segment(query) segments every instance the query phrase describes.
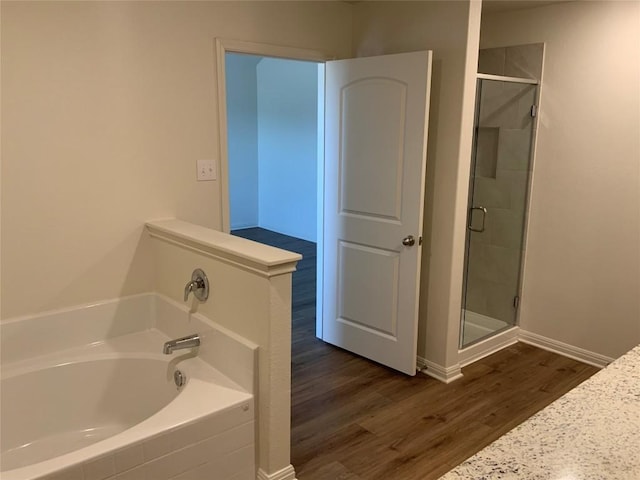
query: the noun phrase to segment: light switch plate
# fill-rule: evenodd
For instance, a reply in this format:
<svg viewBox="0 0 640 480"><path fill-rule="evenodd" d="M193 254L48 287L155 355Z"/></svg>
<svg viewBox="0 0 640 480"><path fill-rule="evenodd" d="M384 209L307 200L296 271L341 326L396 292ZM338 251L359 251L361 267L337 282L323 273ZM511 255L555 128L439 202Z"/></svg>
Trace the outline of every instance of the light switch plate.
<svg viewBox="0 0 640 480"><path fill-rule="evenodd" d="M216 180L216 174L215 161L211 159L202 159L197 161L197 181L209 181Z"/></svg>

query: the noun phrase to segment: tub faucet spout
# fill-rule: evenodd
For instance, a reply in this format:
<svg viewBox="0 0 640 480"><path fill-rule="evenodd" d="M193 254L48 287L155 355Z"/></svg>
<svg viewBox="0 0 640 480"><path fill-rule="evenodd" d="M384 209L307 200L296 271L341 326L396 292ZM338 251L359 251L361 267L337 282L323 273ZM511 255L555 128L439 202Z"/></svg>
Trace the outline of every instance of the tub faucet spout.
<svg viewBox="0 0 640 480"><path fill-rule="evenodd" d="M171 354L175 350L185 349L189 348L198 347L200 344L200 338L198 334L193 334L187 336L165 342L164 344L163 351L164 354Z"/></svg>

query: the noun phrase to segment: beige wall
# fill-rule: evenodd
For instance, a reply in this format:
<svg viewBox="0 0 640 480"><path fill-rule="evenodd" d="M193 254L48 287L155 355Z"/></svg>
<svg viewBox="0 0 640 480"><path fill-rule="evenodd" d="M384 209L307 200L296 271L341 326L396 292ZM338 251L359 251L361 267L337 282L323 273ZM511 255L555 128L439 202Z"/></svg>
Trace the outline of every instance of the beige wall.
<svg viewBox="0 0 640 480"><path fill-rule="evenodd" d="M218 157L214 38L219 37L321 50L338 57L350 56L352 6L339 2L1 2L2 114L2 319L11 317L152 290L151 251L142 233L143 221L156 218L177 217L214 228L220 228L219 182L195 182L195 160Z"/></svg>
<svg viewBox="0 0 640 480"><path fill-rule="evenodd" d="M617 357L640 342L640 3L623 1L583 2L579 1L508 13L492 13L482 17L481 48L540 42L546 42L539 125L531 202L520 319L521 327L525 330L606 356Z"/></svg>
<svg viewBox="0 0 640 480"><path fill-rule="evenodd" d="M467 191L472 137L475 84L480 18L479 2L430 1L426 2L365 2L356 4L354 11L354 52L359 56L364 56L429 49L434 51L428 149L423 257L420 304L419 355L440 365L456 364L459 328Z"/></svg>

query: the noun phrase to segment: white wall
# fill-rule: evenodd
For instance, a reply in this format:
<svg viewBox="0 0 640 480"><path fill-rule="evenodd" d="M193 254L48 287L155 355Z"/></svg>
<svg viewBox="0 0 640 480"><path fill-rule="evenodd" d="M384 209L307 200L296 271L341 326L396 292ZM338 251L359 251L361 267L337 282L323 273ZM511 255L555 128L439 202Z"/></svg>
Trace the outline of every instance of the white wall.
<svg viewBox="0 0 640 480"><path fill-rule="evenodd" d="M231 230L258 226L259 217L258 194L258 138L257 83L256 66L263 57L235 54L226 54L225 64L228 143L228 161L230 216Z"/></svg>
<svg viewBox="0 0 640 480"><path fill-rule="evenodd" d="M257 66L259 188L259 225L264 228L311 241L316 241L317 155L317 110L318 70L317 63L265 58Z"/></svg>
<svg viewBox="0 0 640 480"><path fill-rule="evenodd" d="M434 52L427 164L423 255L420 300L419 355L432 362L444 367L457 363L458 339L459 333L467 191L471 152L476 71L480 17L480 2L429 1L425 2L365 2L356 4L354 12L354 50L358 56L364 56L429 49Z"/></svg>
<svg viewBox="0 0 640 480"><path fill-rule="evenodd" d="M492 13L482 16L481 48L545 42L545 53L539 125L532 191L520 319L522 329L599 354L615 358L640 342L640 2L594 1L590 2L571 2L508 13Z"/></svg>
<svg viewBox="0 0 640 480"><path fill-rule="evenodd" d="M215 36L325 51L340 58L349 56L351 48L352 5L337 2L2 2L1 28L2 96L2 178L2 319L10 317L152 290L153 267L148 246L142 236L142 222L152 218L177 217L217 229L221 228L219 182L196 182L195 161L200 158L217 158L219 145L216 95Z"/></svg>

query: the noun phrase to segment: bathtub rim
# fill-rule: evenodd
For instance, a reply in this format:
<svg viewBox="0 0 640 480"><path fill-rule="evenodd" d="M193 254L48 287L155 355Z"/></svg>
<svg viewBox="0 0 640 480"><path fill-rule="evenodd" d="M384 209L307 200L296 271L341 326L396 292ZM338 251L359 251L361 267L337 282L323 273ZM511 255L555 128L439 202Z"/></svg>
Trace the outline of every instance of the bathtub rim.
<svg viewBox="0 0 640 480"><path fill-rule="evenodd" d="M77 306L3 320L0 324L0 331L9 330L11 335L0 335L3 346L15 341L9 350L17 356L7 355L4 347L0 369L0 378L8 378L20 372L40 369L35 365L48 365L75 357L83 357L82 352L113 357L140 354L141 349L153 357L160 356L162 343L177 331L201 333L202 342L196 357L208 373L209 383L196 379L189 382L191 394L186 395L187 388L163 409L130 429L72 452L34 464L2 472L2 480L20 480L38 478L84 465L88 462L155 439L242 405L251 416L251 421L257 425L256 396L258 389L258 345L222 326L196 311L157 292L147 292L104 301L87 303ZM180 399L192 398L197 402L213 392L223 393L226 401L215 410L209 403L205 408L201 405L201 415L196 418L187 418L159 429L154 433L148 432L124 441L123 436L135 429L139 429L166 410L184 404ZM132 319L122 317L131 311L143 314ZM68 332L70 328L71 334L60 342L59 332ZM35 327L47 325L44 334ZM186 355L181 351L174 353L172 358ZM64 318L66 313L73 314L73 319ZM171 318L159 319L168 312ZM33 332L37 337L34 345ZM185 405L188 411L192 405ZM146 336L147 341L139 341Z"/></svg>
<svg viewBox="0 0 640 480"><path fill-rule="evenodd" d="M102 409L97 409L96 399L102 405L100 397L94 395L95 391L88 390L84 393L75 389L79 382L73 382L76 375L84 376L88 373L95 378L97 371L108 372L126 366L127 370L136 371L141 365L133 365L129 362L150 362L137 374L145 376L148 372L147 367L154 369L153 375L163 372L169 372L175 368L170 360L148 353L142 352L138 354L105 353L98 355L91 355L57 358L50 362L40 361L16 368L8 369L0 378L3 389L8 388L4 381L14 381L21 382L21 377L26 377L17 388L27 388L27 395L37 399L48 399L48 389L44 390L39 382L42 374L64 379L67 374L63 370L72 368L71 384L64 380L62 385L55 383L62 392L70 392L62 405L62 426L69 425L63 420L81 421L75 425L91 428L103 426L97 419L96 411L104 413ZM154 405L152 410L143 409L144 413L135 420L124 423L124 430L79 448L73 449L29 464L18 466L0 471L2 473L51 460L100 442L131 429L152 417L166 407L185 391L192 377L197 378L203 376L196 365L188 365L178 362L182 371L187 375L187 381L182 389L176 390L171 379L167 377L162 385L152 384L152 388L160 388L149 395L145 390L135 390L135 399L141 398L141 403L153 405L158 395L170 395L165 401ZM32 400L18 398L19 404L14 404L12 409L7 411L3 402L3 413L14 417L13 428L7 427L7 422L3 422L1 429L7 428L2 446L2 456L5 454L6 440L10 440L11 447L6 449L10 451L54 435L64 434L65 430L43 428L38 428L26 438L20 433L20 427L15 425L16 421L20 422L26 420L29 414L24 408L24 404L37 407L43 401L36 401L34 406ZM131 391L123 393L110 389L121 398L111 405L116 415L120 407L128 403L122 396L131 395ZM74 405L80 403L90 408L81 416L77 415L75 409L64 404ZM42 405L45 410L53 413L50 406ZM60 427L60 418L56 422ZM3 463L0 468L6 467Z"/></svg>
<svg viewBox="0 0 640 480"><path fill-rule="evenodd" d="M184 367L188 372L189 380L180 393L169 403L146 419L115 435L79 449L56 457L14 469L1 471L3 480L24 480L51 475L76 465L85 463L158 438L171 433L178 429L192 425L209 417L222 414L226 411L244 403L254 411L254 395L245 391L228 379L225 386L217 382L227 378L199 357L187 354L183 356ZM16 366L15 371L25 374L41 370L37 365L47 368L53 368L55 363L48 357L38 357L28 365ZM115 360L122 358L147 358L158 359L160 355L153 353L130 353L121 355L111 352L96 355L96 361ZM79 358L76 351L76 361L61 364L74 364L94 361L94 355L86 355L84 361ZM202 400L215 398L214 402ZM168 364L172 361L168 359L164 361ZM60 360L61 355L54 355ZM10 372L12 378L17 376Z"/></svg>

